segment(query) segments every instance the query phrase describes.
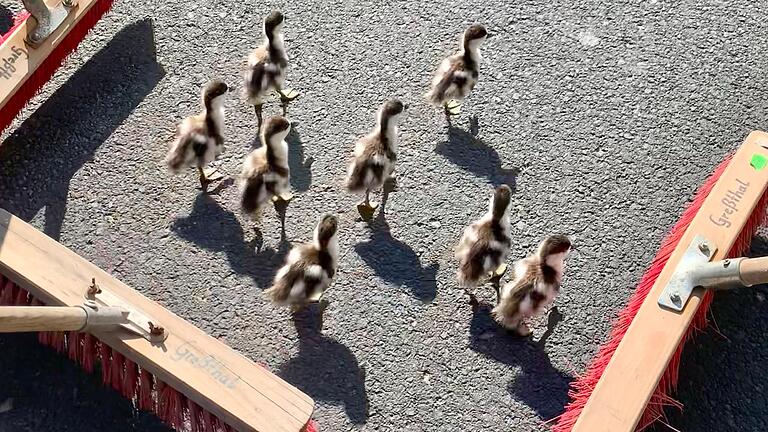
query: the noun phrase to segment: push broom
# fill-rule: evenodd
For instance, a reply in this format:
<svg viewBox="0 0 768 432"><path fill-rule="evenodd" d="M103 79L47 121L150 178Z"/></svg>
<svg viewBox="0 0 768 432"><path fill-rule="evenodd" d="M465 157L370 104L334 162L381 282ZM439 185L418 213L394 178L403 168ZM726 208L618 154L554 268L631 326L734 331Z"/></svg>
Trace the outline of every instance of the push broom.
<svg viewBox="0 0 768 432"><path fill-rule="evenodd" d="M0 37L0 134L4 131L27 103L53 75L69 54L75 50L78 45L103 15L111 8L113 0L23 0L26 11L14 18L15 24L12 29Z"/></svg>
<svg viewBox="0 0 768 432"><path fill-rule="evenodd" d="M39 331L39 341L68 356L89 372L94 372L98 363L103 382L134 402L138 408L152 412L176 430L195 432L310 432L318 430L311 418L314 407L312 399L278 377L129 287L23 221L0 208L0 333Z"/></svg>
<svg viewBox="0 0 768 432"><path fill-rule="evenodd" d="M713 174L699 190L691 204L664 240L650 267L642 277L626 308L620 312L609 337L583 375L572 384L570 393L571 401L552 429L557 432L626 432L642 429L663 418L665 406L683 407L670 396L675 390L683 345L695 330L702 329L706 324L706 313L712 298L712 290L768 283L768 258L738 258L748 251L752 237L765 220L768 201L768 133L752 132L736 152L719 165Z"/></svg>

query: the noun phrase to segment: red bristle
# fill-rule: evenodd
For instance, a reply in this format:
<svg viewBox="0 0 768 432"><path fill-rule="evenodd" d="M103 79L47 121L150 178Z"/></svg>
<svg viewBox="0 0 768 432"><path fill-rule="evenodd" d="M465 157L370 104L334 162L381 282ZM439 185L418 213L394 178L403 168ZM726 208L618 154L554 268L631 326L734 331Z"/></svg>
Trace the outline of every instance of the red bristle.
<svg viewBox="0 0 768 432"><path fill-rule="evenodd" d="M121 388L121 392L126 399L132 400L136 396L136 392L138 385L138 371L136 363L126 357L124 360L125 364L125 368Z"/></svg>
<svg viewBox="0 0 768 432"><path fill-rule="evenodd" d="M94 369L94 365L96 361L96 341L94 337L89 333L84 333L82 337L83 343L81 352L80 363L84 370L89 373L93 373Z"/></svg>
<svg viewBox="0 0 768 432"><path fill-rule="evenodd" d="M110 379L112 388L120 393L123 380L124 357L121 353L116 350L112 350L112 356L111 360L109 364L110 372Z"/></svg>
<svg viewBox="0 0 768 432"><path fill-rule="evenodd" d="M156 378L155 383L155 403L153 407L153 411L156 416L164 420L163 414L164 410L168 403L167 399L166 384L162 381Z"/></svg>
<svg viewBox="0 0 768 432"><path fill-rule="evenodd" d="M98 0L52 51L23 84L17 90L0 112L0 134L8 127L16 116L32 97L34 97L49 80L71 52L75 50L80 42L96 24L99 20L112 6L112 0ZM26 19L28 14L21 18ZM12 30L4 38L11 34Z"/></svg>
<svg viewBox="0 0 768 432"><path fill-rule="evenodd" d="M202 432L215 432L214 427L214 422L213 415L208 411L204 409L201 409L202 417Z"/></svg>
<svg viewBox="0 0 768 432"><path fill-rule="evenodd" d="M168 425L177 430L181 430L184 425L184 405L181 394L169 385L164 385L160 399L160 413L159 417Z"/></svg>
<svg viewBox="0 0 768 432"><path fill-rule="evenodd" d="M23 289L19 288L17 292L13 301L13 304L17 306L28 306L30 301L27 291Z"/></svg>
<svg viewBox="0 0 768 432"><path fill-rule="evenodd" d="M226 425L222 420L215 416L213 416L213 420L212 424L213 426L213 430L216 432L225 432L226 430Z"/></svg>
<svg viewBox="0 0 768 432"><path fill-rule="evenodd" d="M139 391L138 405L141 410L152 411L153 407L153 375L146 370L142 368L140 372Z"/></svg>
<svg viewBox="0 0 768 432"><path fill-rule="evenodd" d="M50 346L50 340L51 336L50 332L38 332L38 342L41 344L46 346Z"/></svg>
<svg viewBox="0 0 768 432"><path fill-rule="evenodd" d="M81 357L82 343L83 336L82 333L71 331L67 333L67 352L70 359L74 361L78 361Z"/></svg>
<svg viewBox="0 0 768 432"><path fill-rule="evenodd" d="M200 407L193 401L187 398L187 404L189 416L190 428L190 432L203 432L202 425L200 421L201 411Z"/></svg>
<svg viewBox="0 0 768 432"><path fill-rule="evenodd" d="M319 426L315 420L311 419L310 419L306 425L302 428L301 432L319 432Z"/></svg>
<svg viewBox="0 0 768 432"><path fill-rule="evenodd" d="M573 427L627 330L669 258L708 195L728 165L732 156L728 156L700 188L692 202L664 240L652 263L641 279L626 307L619 314L614 324L607 343L602 346L584 374L574 381L569 392L571 401L552 429L556 432L569 432ZM675 390L683 344L690 336L693 331L706 327L706 314L711 301L711 293L708 292L701 301L691 326L671 359L667 370L660 380L649 404L639 422L640 429L664 417L664 406L680 406L667 395ZM728 257L741 256L748 250L751 239L758 228L765 220L768 203L768 194L764 194L730 251Z"/></svg>
<svg viewBox="0 0 768 432"><path fill-rule="evenodd" d="M57 332L50 332L49 341L50 346L58 353L63 353L65 350L65 332L55 331Z"/></svg>
<svg viewBox="0 0 768 432"><path fill-rule="evenodd" d="M105 343L99 341L98 347L101 366L102 381L105 385L109 386L111 382L110 368L111 348Z"/></svg>
<svg viewBox="0 0 768 432"><path fill-rule="evenodd" d="M16 286L11 280L6 280L4 284L3 283L3 288L0 292L0 306L9 306L13 305L14 300L16 292Z"/></svg>

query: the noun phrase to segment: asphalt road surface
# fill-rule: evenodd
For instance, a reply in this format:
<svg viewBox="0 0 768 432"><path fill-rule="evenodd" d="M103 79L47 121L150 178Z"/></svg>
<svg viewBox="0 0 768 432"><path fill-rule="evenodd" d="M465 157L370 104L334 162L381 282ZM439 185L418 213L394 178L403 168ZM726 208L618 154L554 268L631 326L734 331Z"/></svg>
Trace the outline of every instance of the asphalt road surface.
<svg viewBox="0 0 768 432"><path fill-rule="evenodd" d="M119 2L4 136L0 152L0 204L192 323L269 368L316 399L316 417L323 431L538 431L562 411L569 382L583 370L609 332L611 318L625 303L664 235L711 170L754 129L768 129L768 46L765 7L753 1L632 1L619 5L596 1L530 2L485 1L355 2L301 0L287 3L223 1ZM244 58L261 40L261 19L274 6L285 11L290 86L303 93L289 108L294 130L289 137L294 198L285 214L288 242L307 240L320 213L333 212L341 216L341 263L321 333L309 315L292 323L287 312L269 305L262 294L287 251L275 213L268 209L262 223L263 243L256 241L252 223L239 213L237 189L226 181L210 195L200 195L193 170L173 178L161 164L175 123L198 110L199 88L211 77L221 77L236 88L227 104L226 150L217 165L226 175L235 176L256 135L253 111L239 96ZM582 252L573 254L557 305L560 314L534 320L534 341L521 341L496 330L484 307L473 313L455 282L452 250L465 225L483 213L493 184L514 185L512 258L522 258L548 233L569 233ZM722 294L712 308L721 333L710 331L687 348L679 392L685 414L670 413L669 424L686 431L765 431L768 314L764 288ZM0 431L165 431L153 416L135 413L128 403L27 336L1 336L0 341L0 403L12 397L13 409L0 414ZM343 192L343 180L355 138L370 130L378 104L393 96L411 105L402 126L397 175L399 189L390 195L384 213L369 225L356 220L355 197ZM493 36L486 42L479 84L449 129L442 115L422 101L433 70L456 47L460 33L470 22L483 22ZM6 30L13 7L1 0L0 23ZM484 302L494 301L491 288L479 290ZM280 112L275 101L265 111Z"/></svg>

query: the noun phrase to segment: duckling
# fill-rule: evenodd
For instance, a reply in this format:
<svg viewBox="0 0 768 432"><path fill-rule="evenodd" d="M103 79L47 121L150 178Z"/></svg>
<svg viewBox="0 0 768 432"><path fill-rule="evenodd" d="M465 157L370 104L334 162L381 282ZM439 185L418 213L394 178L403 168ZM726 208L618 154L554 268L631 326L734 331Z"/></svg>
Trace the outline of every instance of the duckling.
<svg viewBox="0 0 768 432"><path fill-rule="evenodd" d="M172 144L166 156L165 161L170 171L176 174L185 166L197 166L201 187L205 192L209 183L223 177L213 174L215 170L207 175L203 168L218 157L222 153L224 146L223 130L224 126L224 102L228 87L223 81L216 79L207 83L202 92L202 101L203 109L199 114L185 118L177 128L176 140Z"/></svg>
<svg viewBox="0 0 768 432"><path fill-rule="evenodd" d="M572 245L571 240L565 235L552 235L543 240L535 253L515 263L514 270L514 279L503 287L500 300L491 312L498 323L522 336L529 336L531 331L524 322L526 318L543 313L554 300L559 291L565 267L565 260L571 251Z"/></svg>
<svg viewBox="0 0 768 432"><path fill-rule="evenodd" d="M290 177L290 169L288 163L288 146L285 139L290 131L290 122L283 117L275 116L267 119L260 135L262 146L248 154L244 161L242 171L239 178L239 187L241 194L241 207L244 213L258 217L263 206L270 198L276 202L281 200L286 202L291 200L289 181Z"/></svg>
<svg viewBox="0 0 768 432"><path fill-rule="evenodd" d="M283 116L287 115L287 104L298 97L299 93L293 90L282 88L284 82L288 64L288 57L285 49L283 31L284 15L278 11L274 11L264 18L263 29L265 38L264 43L249 54L245 76L245 94L248 101L254 106L258 122L258 131L262 127L262 109L264 101L272 90L278 94L282 102Z"/></svg>
<svg viewBox="0 0 768 432"><path fill-rule="evenodd" d="M284 265L278 270L271 288L267 289L265 293L271 301L279 305L291 307L292 311L297 311L309 304L320 302L322 296L335 276L338 264L338 219L330 214L324 214L320 219L314 231L313 241L293 248L288 255Z"/></svg>
<svg viewBox="0 0 768 432"><path fill-rule="evenodd" d="M475 287L484 275L490 275L497 293L497 302L499 297L498 282L506 270L506 261L511 244L510 225L509 216L511 205L511 189L505 184L495 189L489 203L489 208L484 216L470 225L465 229L456 251L456 257L459 261L459 268L457 272L457 280L467 290L472 304L477 304L474 294L467 287Z"/></svg>
<svg viewBox="0 0 768 432"><path fill-rule="evenodd" d="M396 99L392 99L385 102L378 111L376 126L370 133L359 139L356 143L352 161L349 166L346 187L352 193L365 193L365 200L358 204L357 208L364 220L370 220L378 204L370 202L370 190L381 188L390 177L394 169L397 156L398 142L398 128L403 112L408 107Z"/></svg>
<svg viewBox="0 0 768 432"><path fill-rule="evenodd" d="M480 46L486 39L488 34L484 26L476 24L469 27L463 34L459 51L443 60L432 81L432 88L425 96L428 101L434 105L443 107L447 116L460 114L461 101L468 96L478 80L481 59Z"/></svg>

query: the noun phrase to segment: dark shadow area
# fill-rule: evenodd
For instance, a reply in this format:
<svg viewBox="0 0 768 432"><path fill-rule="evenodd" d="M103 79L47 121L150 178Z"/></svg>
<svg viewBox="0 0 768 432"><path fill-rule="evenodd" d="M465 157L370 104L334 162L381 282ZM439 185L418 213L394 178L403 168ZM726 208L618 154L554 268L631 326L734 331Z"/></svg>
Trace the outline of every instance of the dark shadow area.
<svg viewBox="0 0 768 432"><path fill-rule="evenodd" d="M393 237L385 216L385 210L387 193L385 193L375 218L370 222L369 227L371 232L369 240L355 245L355 250L367 265L372 268L377 275L389 283L408 287L416 298L424 302L431 302L436 297L436 275L440 265L436 261L423 268L420 258L409 245Z"/></svg>
<svg viewBox="0 0 768 432"><path fill-rule="evenodd" d="M246 243L243 229L234 213L225 209L208 194L199 193L194 202L192 210L189 216L175 220L171 228L178 236L205 249L225 253L233 272L251 277L259 288L265 289L269 287L276 272L291 247L283 235L277 250L270 248L262 249L258 238L260 236L257 230L257 242Z"/></svg>
<svg viewBox="0 0 768 432"><path fill-rule="evenodd" d="M90 161L98 148L131 113L156 85L165 73L156 60L152 24L150 20L142 20L125 27L84 65L6 139L0 147L0 205L26 221L34 217L41 209L45 208L44 232L54 239L58 239L65 212L70 179L86 163Z"/></svg>
<svg viewBox="0 0 768 432"><path fill-rule="evenodd" d="M299 122L292 122L290 132L286 138L287 143L289 148L288 159L290 170L290 182L294 191L301 192L307 191L311 187L312 179L311 167L314 161L313 157L305 158L303 145L299 131Z"/></svg>
<svg viewBox="0 0 768 432"><path fill-rule="evenodd" d="M0 413L0 431L51 432L109 431L120 432L167 432L172 431L152 414L135 410L131 402L115 391L101 383L99 372L90 376L69 359L38 343L36 334L0 334L0 405L10 402L10 410Z"/></svg>
<svg viewBox="0 0 768 432"><path fill-rule="evenodd" d="M349 348L335 340L320 333L315 306L295 314L293 319L299 338L299 351L296 356L278 368L277 374L282 378L315 399L343 406L350 421L356 424L363 424L367 422L369 409L365 383L365 371L360 367L356 358Z"/></svg>
<svg viewBox="0 0 768 432"><path fill-rule="evenodd" d="M13 19L14 15L5 5L0 5L0 36L4 35L10 30L13 25Z"/></svg>
<svg viewBox="0 0 768 432"><path fill-rule="evenodd" d="M435 151L461 168L485 179L495 187L506 183L514 192L516 188L516 178L520 171L518 168L502 168L502 162L497 151L476 137L479 127L476 122L470 124L470 132L449 125L447 141L442 142L437 145Z"/></svg>
<svg viewBox="0 0 768 432"><path fill-rule="evenodd" d="M704 332L696 335L685 344L680 366L677 394L671 395L683 404L683 410L668 409L666 422L676 429L684 431L768 431L768 373L768 336L768 286L761 285L750 288L741 288L716 293L710 311L710 325ZM748 255L755 257L768 255L768 240L764 237L755 237ZM654 428L658 431L670 431L668 427L660 423Z"/></svg>
<svg viewBox="0 0 768 432"><path fill-rule="evenodd" d="M491 306L481 305L474 310L470 328L470 349L494 360L509 366L519 366L523 371L507 386L511 396L531 407L545 422L561 415L568 400L568 390L573 377L557 369L552 365L548 355L540 346L541 342L535 343L528 339L509 333L495 322L490 314Z"/></svg>

